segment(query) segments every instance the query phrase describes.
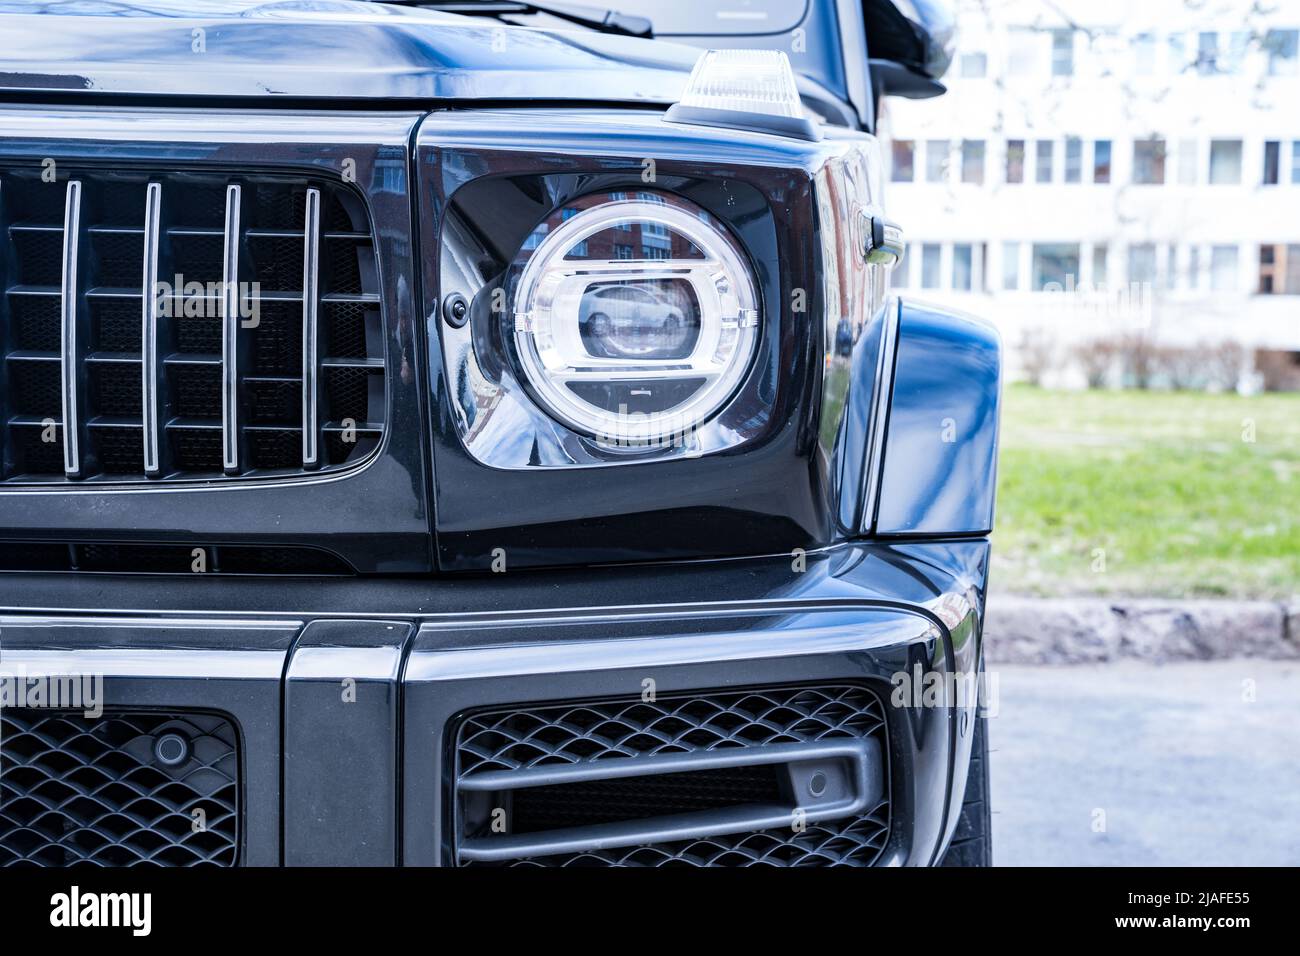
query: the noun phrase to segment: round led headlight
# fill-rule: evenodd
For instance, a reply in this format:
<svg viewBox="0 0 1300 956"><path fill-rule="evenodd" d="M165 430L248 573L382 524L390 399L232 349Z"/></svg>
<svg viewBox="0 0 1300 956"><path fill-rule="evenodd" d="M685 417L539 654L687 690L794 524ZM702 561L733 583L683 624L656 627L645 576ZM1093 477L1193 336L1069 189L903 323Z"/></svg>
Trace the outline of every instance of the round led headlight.
<svg viewBox="0 0 1300 956"><path fill-rule="evenodd" d="M547 411L570 428L615 446L658 444L687 437L727 401L748 369L758 341L757 299L752 276L737 245L707 213L675 197L643 193L588 198L558 212L530 236L514 302L514 338L526 379Z"/></svg>

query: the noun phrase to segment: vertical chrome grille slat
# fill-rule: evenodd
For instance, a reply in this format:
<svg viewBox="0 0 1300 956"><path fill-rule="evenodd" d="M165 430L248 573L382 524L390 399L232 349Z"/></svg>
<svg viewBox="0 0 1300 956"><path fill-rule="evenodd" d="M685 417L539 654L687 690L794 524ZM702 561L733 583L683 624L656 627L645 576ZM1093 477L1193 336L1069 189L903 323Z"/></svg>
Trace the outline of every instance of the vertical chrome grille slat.
<svg viewBox="0 0 1300 956"><path fill-rule="evenodd" d="M223 466L226 473L239 470L238 391L238 369L237 334L240 320L238 282L239 278L240 216L241 186L229 185L226 191L226 202L223 244L222 327L222 378Z"/></svg>
<svg viewBox="0 0 1300 956"><path fill-rule="evenodd" d="M303 317L302 398L302 443L303 463L305 467L315 467L319 460L318 437L318 399L317 372L319 359L318 344L318 318L319 296L318 285L320 222L320 190L310 187L306 194L304 234Z"/></svg>
<svg viewBox="0 0 1300 956"><path fill-rule="evenodd" d="M147 475L156 476L160 472L157 351L159 306L157 293L161 189L161 183L152 182L147 185L145 215L142 290L142 421L144 470Z"/></svg>
<svg viewBox="0 0 1300 956"><path fill-rule="evenodd" d="M78 373L79 369L77 328L78 320L78 283L77 274L80 220L81 184L79 180L68 180L66 191L62 256L61 295L60 319L61 403L64 443L64 469L66 477L75 478L80 476L78 386Z"/></svg>
<svg viewBox="0 0 1300 956"><path fill-rule="evenodd" d="M44 182L43 170L0 163L0 279L0 324L5 338L0 380L0 486L88 482L158 484L191 480L231 482L333 472L353 467L380 448L387 404L384 326L376 239L364 200L350 187L315 175L251 170L81 165L69 161L56 182Z"/></svg>

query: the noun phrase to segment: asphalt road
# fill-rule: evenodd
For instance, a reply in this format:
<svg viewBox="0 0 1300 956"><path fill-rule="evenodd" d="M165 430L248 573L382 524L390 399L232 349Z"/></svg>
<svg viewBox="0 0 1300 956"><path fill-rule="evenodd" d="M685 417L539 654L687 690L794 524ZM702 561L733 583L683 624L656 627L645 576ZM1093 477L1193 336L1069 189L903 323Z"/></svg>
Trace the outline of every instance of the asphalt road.
<svg viewBox="0 0 1300 956"><path fill-rule="evenodd" d="M1157 665L1130 663L1080 667L998 666L999 710L990 722L994 859L996 865L1300 865L1300 662L1243 660Z"/></svg>

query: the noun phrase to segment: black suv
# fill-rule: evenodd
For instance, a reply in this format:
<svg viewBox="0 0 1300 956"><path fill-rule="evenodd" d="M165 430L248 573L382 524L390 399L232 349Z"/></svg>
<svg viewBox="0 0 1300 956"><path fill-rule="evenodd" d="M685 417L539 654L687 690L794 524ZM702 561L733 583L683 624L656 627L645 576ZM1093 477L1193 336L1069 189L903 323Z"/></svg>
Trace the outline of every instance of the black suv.
<svg viewBox="0 0 1300 956"><path fill-rule="evenodd" d="M934 96L949 55L947 21L935 4L867 0L635 2L614 13L565 4L304 2L203 4L157 0L0 1L0 720L0 864L778 865L988 863L989 827L978 689L997 445L1000 349L990 324L891 297L887 281L904 241L884 210L876 116L883 96Z"/></svg>

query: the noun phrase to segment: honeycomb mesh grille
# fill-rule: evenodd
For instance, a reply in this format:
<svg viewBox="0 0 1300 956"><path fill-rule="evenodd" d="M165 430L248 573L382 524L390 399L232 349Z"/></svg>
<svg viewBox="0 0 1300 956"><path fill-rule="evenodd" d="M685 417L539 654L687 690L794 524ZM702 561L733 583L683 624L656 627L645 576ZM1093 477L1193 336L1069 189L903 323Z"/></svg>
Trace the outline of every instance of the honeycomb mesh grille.
<svg viewBox="0 0 1300 956"><path fill-rule="evenodd" d="M43 182L40 168L0 166L0 366L0 482L220 480L294 475L355 465L377 448L386 416L384 341L374 242L364 202L340 183L258 173L235 175L177 170L107 170L61 162L57 182ZM160 228L157 251L160 314L153 344L158 372L153 393L145 394L144 276L149 185L159 185ZM228 187L239 186L238 279L244 301L232 351L223 348L223 301ZM69 312L76 336L65 336L63 280L68 185L79 182L75 307ZM315 355L305 356L303 285L308 255L307 226L315 221L318 231ZM146 463L155 406L159 462L147 475ZM233 416L222 402L226 378L233 379L237 400ZM308 218L310 190L319 192L319 216ZM65 428L64 380L75 390ZM315 459L303 431L316 432ZM225 448L227 431L234 431L233 454ZM315 377L304 382L304 367L315 364Z"/></svg>
<svg viewBox="0 0 1300 956"><path fill-rule="evenodd" d="M5 708L0 715L0 865L195 866L233 866L237 863L240 819L240 789L237 735L231 722L214 714L106 713L94 719L75 712ZM188 757L176 767L166 767L154 755L154 740L166 733L177 733L189 742Z"/></svg>
<svg viewBox="0 0 1300 956"><path fill-rule="evenodd" d="M457 778L490 771L507 771L769 745L875 738L887 753L884 709L875 692L857 684L833 684L660 695L656 701L588 701L487 711L465 717L457 727L454 748ZM538 866L729 866L774 865L782 866L873 865L891 832L888 786L883 800L869 812L846 819L810 824L801 832L785 829L723 835L683 841L542 856L483 865ZM529 793L521 827L536 832L548 820L555 826L579 826L629 818L628 805L634 802L649 816L724 804L719 788L729 790L733 802L745 802L767 784L759 778L723 776L712 781L706 794L695 780L685 792L669 777L643 778L633 793L633 778L601 787L541 788ZM458 832L476 825L463 823L457 807Z"/></svg>

